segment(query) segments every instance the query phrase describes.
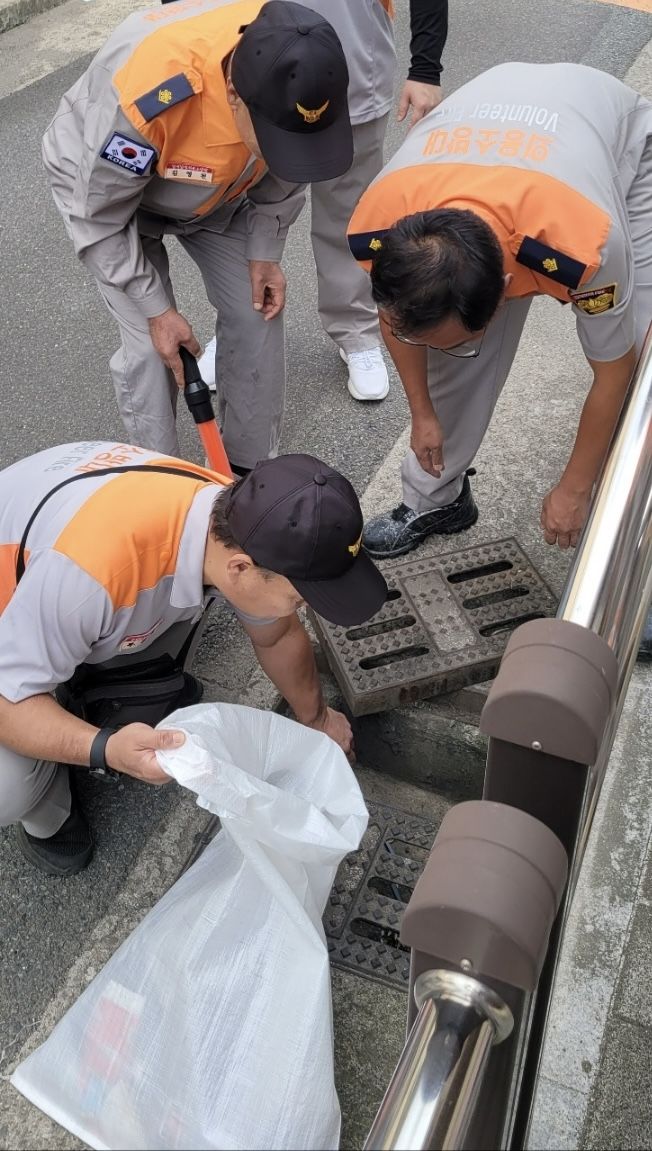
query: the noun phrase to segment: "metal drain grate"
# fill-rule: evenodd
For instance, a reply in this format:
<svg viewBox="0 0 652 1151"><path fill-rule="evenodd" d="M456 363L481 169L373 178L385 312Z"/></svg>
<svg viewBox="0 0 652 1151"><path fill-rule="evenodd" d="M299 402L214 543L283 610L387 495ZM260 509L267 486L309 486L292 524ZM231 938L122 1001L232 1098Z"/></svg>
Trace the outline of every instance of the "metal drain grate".
<svg viewBox="0 0 652 1151"><path fill-rule="evenodd" d="M512 538L420 560L414 560L383 568L390 588L389 598L379 613L362 626L347 628L335 626L311 613L316 632L341 690L354 716L372 713L486 680L496 671L510 633L523 622L556 613L556 599L516 541Z"/></svg>
<svg viewBox="0 0 652 1151"><path fill-rule="evenodd" d="M373 803L368 803L370 822L360 848L345 859L338 870L323 919L331 963L337 966L393 986L407 987L409 982L409 949L402 948L398 938L402 914L428 858L438 827L433 823L397 810Z"/></svg>

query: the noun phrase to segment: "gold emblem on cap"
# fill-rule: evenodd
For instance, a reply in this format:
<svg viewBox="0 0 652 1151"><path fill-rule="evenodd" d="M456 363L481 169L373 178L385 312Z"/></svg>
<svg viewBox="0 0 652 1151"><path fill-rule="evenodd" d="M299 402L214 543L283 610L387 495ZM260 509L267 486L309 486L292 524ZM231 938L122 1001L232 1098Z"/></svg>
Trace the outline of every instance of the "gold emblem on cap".
<svg viewBox="0 0 652 1151"><path fill-rule="evenodd" d="M356 558L361 548L362 537L362 533L359 538L351 545L349 545L347 550Z"/></svg>
<svg viewBox="0 0 652 1151"><path fill-rule="evenodd" d="M306 123L311 124L316 123L329 106L330 100L327 100L320 108L312 110L304 108L302 105L297 102L296 105L297 110L303 117Z"/></svg>
<svg viewBox="0 0 652 1151"><path fill-rule="evenodd" d="M548 272L554 272L558 271L558 264L555 258L546 258L542 262L544 269Z"/></svg>
<svg viewBox="0 0 652 1151"><path fill-rule="evenodd" d="M173 98L173 94L169 88L159 89L158 96L158 101L162 103L167 105L171 102Z"/></svg>
<svg viewBox="0 0 652 1151"><path fill-rule="evenodd" d="M379 238L374 238L369 242L369 247L372 251L376 251L382 248L382 242Z"/></svg>

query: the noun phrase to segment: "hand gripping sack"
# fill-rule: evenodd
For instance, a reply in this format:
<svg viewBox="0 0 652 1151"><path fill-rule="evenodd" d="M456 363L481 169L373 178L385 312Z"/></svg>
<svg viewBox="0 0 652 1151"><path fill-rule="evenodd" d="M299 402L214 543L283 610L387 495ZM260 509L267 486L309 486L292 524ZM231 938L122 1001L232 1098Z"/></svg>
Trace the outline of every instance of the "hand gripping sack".
<svg viewBox="0 0 652 1151"><path fill-rule="evenodd" d="M150 912L56 1027L49 1039L16 1070L11 1081L31 1101L94 1148L129 1149L316 1149L337 1147L340 1117L334 1084L329 964L320 918L340 860L359 845L368 819L359 787L342 751L328 738L279 716L234 705L197 705L170 715L164 726L182 728L188 735L182 748L160 755L160 764L184 786L198 792L198 803L221 817L222 829L200 857Z"/></svg>

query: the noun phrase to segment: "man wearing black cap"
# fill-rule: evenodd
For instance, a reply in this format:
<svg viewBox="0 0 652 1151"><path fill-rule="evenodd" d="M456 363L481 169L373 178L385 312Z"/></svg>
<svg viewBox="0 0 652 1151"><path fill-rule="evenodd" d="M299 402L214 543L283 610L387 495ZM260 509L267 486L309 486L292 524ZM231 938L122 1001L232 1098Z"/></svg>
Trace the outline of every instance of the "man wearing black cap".
<svg viewBox="0 0 652 1151"><path fill-rule="evenodd" d="M19 847L30 861L48 874L71 875L87 865L92 853L92 837L71 785L71 765L103 774L121 773L156 784L168 780L157 764L156 750L180 745L184 735L152 727L166 714L201 697L200 685L183 669L196 642L199 624L210 603L220 598L231 604L249 635L259 662L303 724L327 733L349 754L353 748L349 721L324 703L310 641L295 612L304 602L332 622L347 626L363 622L380 608L387 595L386 582L360 547L363 518L354 489L342 475L311 455L290 455L264 460L235 485L225 485L215 473L132 446L108 443L77 443L49 449L0 472L0 826L16 824Z"/></svg>
<svg viewBox="0 0 652 1151"><path fill-rule="evenodd" d="M75 85L65 94L43 140L43 155L53 195L78 255L92 274L121 334L122 345L110 362L114 386L129 442L174 455L179 452L175 421L178 386L184 385L179 345L196 355L200 349L189 322L177 311L162 237L173 233L198 266L211 302L218 309L220 333L219 414L227 453L238 471L277 450L283 411L285 368L282 312L286 285L280 265L287 229L302 209L304 184L340 176L352 165L353 145L347 102L348 71L340 42L329 22L310 10L287 0L179 0L174 4L134 13L118 27Z"/></svg>

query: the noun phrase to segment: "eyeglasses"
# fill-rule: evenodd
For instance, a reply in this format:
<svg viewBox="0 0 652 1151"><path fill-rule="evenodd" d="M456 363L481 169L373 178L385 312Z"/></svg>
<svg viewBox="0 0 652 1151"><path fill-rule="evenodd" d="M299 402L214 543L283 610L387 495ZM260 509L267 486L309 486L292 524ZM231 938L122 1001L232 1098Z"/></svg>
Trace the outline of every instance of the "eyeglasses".
<svg viewBox="0 0 652 1151"><path fill-rule="evenodd" d="M481 349L486 329L485 328L477 341L465 341L450 348L443 348L431 345L423 341L414 340L401 335L392 328L390 328L392 335L400 342L408 345L428 348L456 358L477 358L480 354Z"/></svg>

